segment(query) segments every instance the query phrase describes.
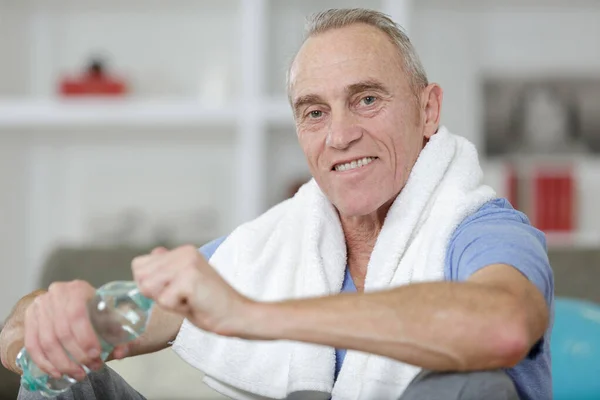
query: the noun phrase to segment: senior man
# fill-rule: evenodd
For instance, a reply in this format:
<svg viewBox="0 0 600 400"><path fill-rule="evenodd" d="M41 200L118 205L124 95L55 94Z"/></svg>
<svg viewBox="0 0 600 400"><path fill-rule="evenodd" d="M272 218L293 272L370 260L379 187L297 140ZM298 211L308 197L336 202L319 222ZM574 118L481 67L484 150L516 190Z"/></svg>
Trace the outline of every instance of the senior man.
<svg viewBox="0 0 600 400"><path fill-rule="evenodd" d="M236 399L294 398L301 399L497 399L551 399L550 337L553 303L553 279L542 234L530 225L526 217L484 184L475 149L468 141L439 125L443 89L429 81L407 36L387 16L371 10L346 9L321 12L309 21L306 38L291 65L287 80L298 138L314 178L293 197L199 251L190 245L171 250L161 249L132 260L133 276L144 294L158 302L146 334L131 345L115 349L113 359L147 353L172 345L179 356L205 373L207 383L220 392ZM56 377L66 374L81 380L62 398L138 398L138 394L110 370L102 369L85 379L84 371L66 355L65 350L78 362L100 370L99 345L87 320L84 305L95 290L84 282L52 284L48 292L35 292L18 303L1 340L3 363L15 371L14 354L24 343L36 364ZM37 397L22 390L22 399Z"/></svg>

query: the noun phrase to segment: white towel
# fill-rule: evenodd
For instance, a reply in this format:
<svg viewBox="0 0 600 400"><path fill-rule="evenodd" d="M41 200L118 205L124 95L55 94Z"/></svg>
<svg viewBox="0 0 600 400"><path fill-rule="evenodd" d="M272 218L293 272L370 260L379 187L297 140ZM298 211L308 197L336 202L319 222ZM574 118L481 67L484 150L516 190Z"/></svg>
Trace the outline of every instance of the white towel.
<svg viewBox="0 0 600 400"><path fill-rule="evenodd" d="M387 358L351 350L347 352L338 380L334 382L335 354L333 347L286 341L251 341L222 337L202 331L185 320L174 344L174 350L186 361L204 372L206 383L218 391L235 399L329 399L398 399L421 368ZM460 222L495 196L494 191L481 183L483 177L475 147L464 138L454 135L442 127L432 137L421 153L404 188L391 206L370 258L364 291L373 291L417 282L442 280L446 252L450 237ZM338 294L341 288L346 268L346 248L342 228L336 211L313 179L301 188L294 198L279 204L255 220L239 227L221 244L209 261L233 287L252 299L268 301Z"/></svg>

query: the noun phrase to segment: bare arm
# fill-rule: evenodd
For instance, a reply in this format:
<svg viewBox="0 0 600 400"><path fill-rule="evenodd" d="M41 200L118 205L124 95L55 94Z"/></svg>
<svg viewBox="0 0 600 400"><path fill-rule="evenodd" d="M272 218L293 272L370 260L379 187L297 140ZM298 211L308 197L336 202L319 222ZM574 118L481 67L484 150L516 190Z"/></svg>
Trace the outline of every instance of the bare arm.
<svg viewBox="0 0 600 400"><path fill-rule="evenodd" d="M502 264L490 265L473 274L467 282L435 282L407 285L382 292L346 294L318 298L266 303L253 301L239 293L218 274L193 246L183 246L166 253L137 257L132 264L135 279L142 292L165 308L186 317L192 323L201 329L222 335L261 340L287 340L307 342L379 354L429 369L461 371L511 367L519 362L544 333L548 325L549 311L541 291L514 267Z"/></svg>
<svg viewBox="0 0 600 400"><path fill-rule="evenodd" d="M548 323L548 308L540 291L513 267L499 264L486 267L473 275L468 282L441 282L414 284L382 292L347 294L320 298L270 303L250 303L245 316L237 323L233 322L215 329L218 333L252 339L279 339L309 342L379 354L433 370L451 370L458 371L501 368L513 366L526 356L529 350L544 333Z"/></svg>
<svg viewBox="0 0 600 400"><path fill-rule="evenodd" d="M135 341L128 345L117 348L108 359L120 358L150 353L158 351L168 347L168 343L175 339L184 318L164 310L156 306L152 313L146 332ZM18 352L23 348L25 341L25 315L27 309L39 295L45 294L46 290L37 290L22 298L15 306L6 321L5 327L0 333L0 354L3 366L16 373L21 373L15 362Z"/></svg>
<svg viewBox="0 0 600 400"><path fill-rule="evenodd" d="M156 352L168 347L170 342L175 339L183 322L184 317L155 306L146 330L139 338L127 346L115 350L109 359L118 359L127 356L134 356Z"/></svg>
<svg viewBox="0 0 600 400"><path fill-rule="evenodd" d="M0 356L2 364L6 368L17 373L21 372L16 365L15 361L17 355L24 345L24 334L25 312L27 308L35 299L39 295L46 293L46 290L36 290L19 300L6 320L5 325L0 334Z"/></svg>

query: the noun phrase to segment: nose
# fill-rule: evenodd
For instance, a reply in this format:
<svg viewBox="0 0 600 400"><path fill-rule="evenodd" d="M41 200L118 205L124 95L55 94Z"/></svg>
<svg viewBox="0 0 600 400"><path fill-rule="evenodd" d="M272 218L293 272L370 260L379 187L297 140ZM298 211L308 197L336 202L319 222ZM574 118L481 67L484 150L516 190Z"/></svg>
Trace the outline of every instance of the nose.
<svg viewBox="0 0 600 400"><path fill-rule="evenodd" d="M326 141L327 146L329 146L339 150L344 150L351 146L351 144L359 140L363 135L361 127L354 120L352 114L341 112L336 113L332 113L329 130Z"/></svg>

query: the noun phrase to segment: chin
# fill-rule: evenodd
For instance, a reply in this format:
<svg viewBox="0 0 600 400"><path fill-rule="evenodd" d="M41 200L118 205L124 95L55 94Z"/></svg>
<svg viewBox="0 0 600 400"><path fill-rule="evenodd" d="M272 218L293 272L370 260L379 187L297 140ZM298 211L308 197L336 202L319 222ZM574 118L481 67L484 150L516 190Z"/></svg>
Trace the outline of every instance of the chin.
<svg viewBox="0 0 600 400"><path fill-rule="evenodd" d="M375 199L370 199L366 197L362 199L346 199L339 201L333 203L336 208L341 215L345 217L359 217L369 215L376 212L381 206L384 202L375 201Z"/></svg>

